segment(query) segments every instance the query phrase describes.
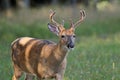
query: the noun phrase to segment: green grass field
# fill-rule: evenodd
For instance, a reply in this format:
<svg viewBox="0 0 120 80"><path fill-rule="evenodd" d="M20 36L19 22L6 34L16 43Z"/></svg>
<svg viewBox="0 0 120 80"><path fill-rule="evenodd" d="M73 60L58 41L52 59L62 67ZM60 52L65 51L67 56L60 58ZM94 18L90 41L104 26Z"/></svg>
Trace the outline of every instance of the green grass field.
<svg viewBox="0 0 120 80"><path fill-rule="evenodd" d="M105 18L100 16L99 15L96 19L92 19L92 21L88 19L87 19L77 28L76 33L76 46L74 50L69 52L68 59L68 63L67 68L65 74L64 80L120 80L120 16L114 17ZM58 40L58 38L48 30L47 25L47 20L45 21L36 21L29 24L26 24L22 22L18 22L12 21L11 20L1 19L0 22L0 80L11 80L11 79L13 72L11 57L10 50L10 43L18 37L27 36L38 38L49 39L57 42ZM68 26L67 22L64 26ZM89 15L90 14L86 15L89 16Z"/></svg>

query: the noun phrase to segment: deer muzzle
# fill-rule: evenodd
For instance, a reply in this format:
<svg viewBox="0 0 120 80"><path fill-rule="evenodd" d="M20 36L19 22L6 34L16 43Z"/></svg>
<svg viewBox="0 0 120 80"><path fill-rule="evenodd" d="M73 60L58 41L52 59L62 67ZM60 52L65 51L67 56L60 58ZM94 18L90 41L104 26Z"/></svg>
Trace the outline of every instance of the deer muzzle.
<svg viewBox="0 0 120 80"><path fill-rule="evenodd" d="M67 46L70 50L70 48L74 48L75 44L74 46L74 40L70 37L69 36Z"/></svg>

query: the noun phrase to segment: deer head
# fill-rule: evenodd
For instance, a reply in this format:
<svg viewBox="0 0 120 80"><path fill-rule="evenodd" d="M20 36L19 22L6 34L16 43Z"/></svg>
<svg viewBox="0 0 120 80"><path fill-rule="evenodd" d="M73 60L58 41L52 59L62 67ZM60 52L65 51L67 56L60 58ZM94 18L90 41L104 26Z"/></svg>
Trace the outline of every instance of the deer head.
<svg viewBox="0 0 120 80"><path fill-rule="evenodd" d="M49 30L58 36L59 36L60 40L60 44L64 45L65 46L69 49L74 48L75 38L76 37L74 31L75 33L76 26L82 22L85 18L86 14L85 16L85 12L86 11L82 10L80 11L80 15L81 15L79 20L75 23L74 24L72 20L71 23L71 24L69 29L65 29L63 24L60 24L56 22L53 18L53 17L55 14L54 10L53 12L52 10L49 16L50 20L50 24L49 22L48 25Z"/></svg>

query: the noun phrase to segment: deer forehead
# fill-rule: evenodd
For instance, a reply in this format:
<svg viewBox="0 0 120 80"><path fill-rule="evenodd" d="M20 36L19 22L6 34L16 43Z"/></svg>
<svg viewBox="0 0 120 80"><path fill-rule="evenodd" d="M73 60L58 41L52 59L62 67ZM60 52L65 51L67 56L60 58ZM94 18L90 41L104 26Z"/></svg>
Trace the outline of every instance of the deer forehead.
<svg viewBox="0 0 120 80"><path fill-rule="evenodd" d="M61 31L60 34L61 35L74 35L74 30L72 29L65 29Z"/></svg>

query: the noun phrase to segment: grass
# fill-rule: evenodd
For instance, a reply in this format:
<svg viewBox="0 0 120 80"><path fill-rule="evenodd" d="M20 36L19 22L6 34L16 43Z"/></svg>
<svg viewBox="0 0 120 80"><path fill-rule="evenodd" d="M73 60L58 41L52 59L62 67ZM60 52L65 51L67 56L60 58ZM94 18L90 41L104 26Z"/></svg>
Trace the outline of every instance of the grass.
<svg viewBox="0 0 120 80"><path fill-rule="evenodd" d="M90 19L86 19L76 31L76 46L74 50L69 52L68 59L68 63L67 68L65 74L64 80L120 80L120 55L120 26L119 28L120 22L120 18L119 16L112 18L114 17L105 18L105 16L102 17L97 15L98 17L91 20ZM14 40L19 37L25 36L29 36L39 38L49 39L55 41L57 41L57 37L49 31L47 27L47 23L48 21L37 20L33 22L29 23L27 23L16 21L15 23L15 20L11 21L5 19L1 19L0 22L0 80L11 80L11 79L13 72L13 71L10 53L10 43ZM68 23L66 23L65 26L68 26ZM107 17L110 16L109 14ZM24 78L20 79L22 80Z"/></svg>
<svg viewBox="0 0 120 80"><path fill-rule="evenodd" d="M84 38L86 39L82 38L82 39L77 46L75 50L71 52L68 59L69 59L68 66L68 71L67 73L71 75L73 75L74 76L70 76L68 80L76 80L74 79L78 80L80 79L83 80L118 80L120 79L119 75L120 71L120 66L119 59L120 55L119 52L120 52L119 48L120 46L118 41L113 38L108 38L105 40L98 39L97 37L92 37L92 39L90 38ZM119 38L120 40L120 37Z"/></svg>

